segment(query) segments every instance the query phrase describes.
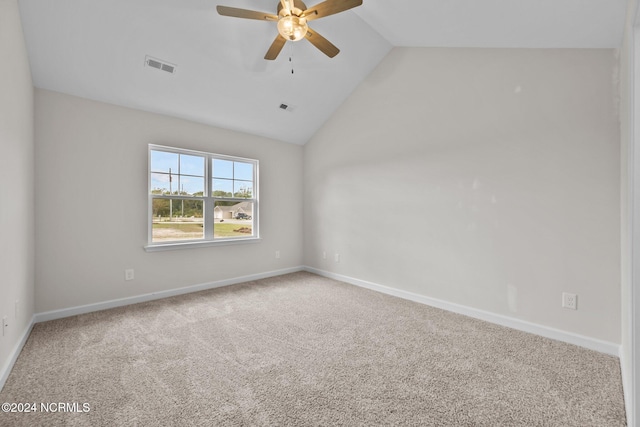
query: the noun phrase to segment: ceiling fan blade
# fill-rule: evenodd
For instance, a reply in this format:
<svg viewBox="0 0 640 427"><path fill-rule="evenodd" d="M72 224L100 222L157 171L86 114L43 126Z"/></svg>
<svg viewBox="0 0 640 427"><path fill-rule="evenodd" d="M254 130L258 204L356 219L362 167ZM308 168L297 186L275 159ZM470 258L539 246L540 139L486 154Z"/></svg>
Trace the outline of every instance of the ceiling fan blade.
<svg viewBox="0 0 640 427"><path fill-rule="evenodd" d="M358 6L362 5L363 0L327 0L309 8L303 12L303 16L305 16L308 21L339 13Z"/></svg>
<svg viewBox="0 0 640 427"><path fill-rule="evenodd" d="M340 51L339 49L325 38L310 28L309 28L305 36L306 39L310 42L317 48L325 54L331 58L335 57Z"/></svg>
<svg viewBox="0 0 640 427"><path fill-rule="evenodd" d="M216 8L220 15L240 18L249 19L260 20L275 21L279 20L277 16L269 13L250 10L218 5Z"/></svg>
<svg viewBox="0 0 640 427"><path fill-rule="evenodd" d="M264 59L269 60L275 60L278 55L282 49L286 42L286 39L279 34L277 36L271 45L264 58Z"/></svg>

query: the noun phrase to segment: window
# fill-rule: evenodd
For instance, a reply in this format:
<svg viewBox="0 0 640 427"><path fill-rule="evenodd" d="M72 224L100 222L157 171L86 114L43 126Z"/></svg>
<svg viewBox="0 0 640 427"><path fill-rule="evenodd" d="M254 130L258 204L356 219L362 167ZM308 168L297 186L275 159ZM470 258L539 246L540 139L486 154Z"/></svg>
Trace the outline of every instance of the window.
<svg viewBox="0 0 640 427"><path fill-rule="evenodd" d="M153 145L149 145L149 242L147 249L178 246L194 246L225 242L236 242L258 239L258 161L254 160Z"/></svg>

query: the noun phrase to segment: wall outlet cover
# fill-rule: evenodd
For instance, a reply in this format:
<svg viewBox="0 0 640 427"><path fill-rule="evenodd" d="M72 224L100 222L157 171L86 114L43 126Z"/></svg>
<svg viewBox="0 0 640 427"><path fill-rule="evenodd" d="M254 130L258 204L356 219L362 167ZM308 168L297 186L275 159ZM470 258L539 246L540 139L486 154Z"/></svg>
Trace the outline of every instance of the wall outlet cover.
<svg viewBox="0 0 640 427"><path fill-rule="evenodd" d="M577 310L577 295L575 294L563 292L562 297L562 307L568 309Z"/></svg>

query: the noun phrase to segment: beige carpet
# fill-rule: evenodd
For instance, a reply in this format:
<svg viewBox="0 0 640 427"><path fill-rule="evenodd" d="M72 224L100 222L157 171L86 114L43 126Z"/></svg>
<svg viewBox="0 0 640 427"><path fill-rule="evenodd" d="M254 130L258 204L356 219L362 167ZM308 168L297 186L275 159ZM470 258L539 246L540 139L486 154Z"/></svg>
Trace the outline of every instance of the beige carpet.
<svg viewBox="0 0 640 427"><path fill-rule="evenodd" d="M55 402L89 404L90 412L0 414L1 426L268 426L397 425L448 426L625 426L619 362L616 358L341 283L307 273L296 273L279 277L43 323L36 325L0 396L0 402Z"/></svg>

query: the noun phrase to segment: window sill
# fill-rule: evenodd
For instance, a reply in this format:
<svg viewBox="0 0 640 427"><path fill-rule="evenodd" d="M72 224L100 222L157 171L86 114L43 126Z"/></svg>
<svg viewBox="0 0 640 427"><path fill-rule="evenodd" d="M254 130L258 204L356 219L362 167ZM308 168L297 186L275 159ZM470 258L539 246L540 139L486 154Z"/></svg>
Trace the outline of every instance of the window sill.
<svg viewBox="0 0 640 427"><path fill-rule="evenodd" d="M154 252L187 249L191 249L205 247L210 247L232 245L241 244L256 243L260 242L262 238L256 237L251 238L233 239L210 241L206 241L174 242L170 243L150 244L143 247L146 252Z"/></svg>

